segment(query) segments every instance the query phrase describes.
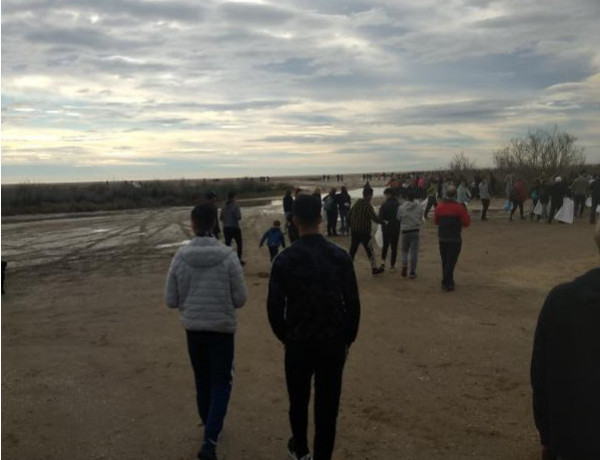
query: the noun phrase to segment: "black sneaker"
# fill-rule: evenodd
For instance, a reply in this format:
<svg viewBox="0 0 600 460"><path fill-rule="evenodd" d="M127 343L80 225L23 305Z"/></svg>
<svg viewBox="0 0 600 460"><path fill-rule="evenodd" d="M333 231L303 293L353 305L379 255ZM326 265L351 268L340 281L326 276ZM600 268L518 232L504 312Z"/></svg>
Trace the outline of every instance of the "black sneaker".
<svg viewBox="0 0 600 460"><path fill-rule="evenodd" d="M377 275L382 273L386 270L382 267L378 267L380 268L373 268L372 271L372 275Z"/></svg>
<svg viewBox="0 0 600 460"><path fill-rule="evenodd" d="M217 460L216 451L216 445L209 441L203 443L202 447L197 456L198 460Z"/></svg>
<svg viewBox="0 0 600 460"><path fill-rule="evenodd" d="M312 460L312 457L309 452L301 457L300 458L296 452L296 450L294 440L293 438L290 438L288 442L288 454L290 459L293 460Z"/></svg>
<svg viewBox="0 0 600 460"><path fill-rule="evenodd" d="M242 260L240 260L240 264L243 266L247 265L246 264L246 262Z"/></svg>
<svg viewBox="0 0 600 460"><path fill-rule="evenodd" d="M417 276L415 272L413 271L411 271L409 275L410 280L411 279L415 279Z"/></svg>

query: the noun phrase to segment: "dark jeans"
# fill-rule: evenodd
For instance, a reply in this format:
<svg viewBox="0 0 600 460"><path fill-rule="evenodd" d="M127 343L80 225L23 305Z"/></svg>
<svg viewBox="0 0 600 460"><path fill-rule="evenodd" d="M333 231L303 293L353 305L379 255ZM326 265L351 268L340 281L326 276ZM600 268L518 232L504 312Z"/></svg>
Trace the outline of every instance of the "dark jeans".
<svg viewBox="0 0 600 460"><path fill-rule="evenodd" d="M278 255L278 246L268 246L270 257L271 262L273 262L274 258Z"/></svg>
<svg viewBox="0 0 600 460"><path fill-rule="evenodd" d="M332 455L335 440L337 419L342 382L342 375L346 357L346 345L340 341L315 341L315 342L287 344L285 351L285 365L286 379L290 405L289 410L289 416L291 428L298 457L302 457L308 453L307 427L308 423L308 408L311 391L311 381L314 374L315 386L314 409L315 431L313 454L313 460L329 460Z"/></svg>
<svg viewBox="0 0 600 460"><path fill-rule="evenodd" d="M550 204L550 211L548 217L548 223L550 223L553 221L554 217L563 204L563 200L561 199L552 199L551 197Z"/></svg>
<svg viewBox="0 0 600 460"><path fill-rule="evenodd" d="M537 205L538 201L538 199L536 198L534 199L532 199L532 205L530 213L530 218L533 219L534 214L534 210Z"/></svg>
<svg viewBox="0 0 600 460"><path fill-rule="evenodd" d="M432 207L434 207L434 209L437 205L437 201L435 197L433 196L429 196L428 199L426 207L424 213L424 217L427 218L428 216L428 214Z"/></svg>
<svg viewBox="0 0 600 460"><path fill-rule="evenodd" d="M453 278L454 271L462 246L462 241L440 241L439 246L442 263L443 278L442 279L442 285L447 286L454 286L454 276Z"/></svg>
<svg viewBox="0 0 600 460"><path fill-rule="evenodd" d="M586 196L584 195L574 195L574 216L577 217L581 217L583 213L585 208L585 204Z"/></svg>
<svg viewBox="0 0 600 460"><path fill-rule="evenodd" d="M360 244L364 246L366 252L372 267L372 268L376 268L376 264L373 252L372 243L372 238L370 233L362 233L352 232L351 237L351 244L349 252L353 261Z"/></svg>
<svg viewBox="0 0 600 460"><path fill-rule="evenodd" d="M199 415L205 426L205 441L209 440L216 444L222 428L228 405L232 386L232 380L234 349L234 334L203 331L194 331L186 330L188 350L195 377L197 406Z"/></svg>
<svg viewBox="0 0 600 460"><path fill-rule="evenodd" d="M510 214L510 218L512 221L512 218L518 206L519 210L521 219L522 218L524 218L524 213L523 202L521 201L512 201L512 208Z"/></svg>
<svg viewBox="0 0 600 460"><path fill-rule="evenodd" d="M237 253L240 260L242 260L242 252L243 246L241 229L238 227L224 227L223 230L225 242L226 246L231 246L232 240L235 240L237 248Z"/></svg>
<svg viewBox="0 0 600 460"><path fill-rule="evenodd" d="M483 206L481 216L481 220L487 220L487 213L490 203L490 199L481 199L482 205Z"/></svg>
<svg viewBox="0 0 600 460"><path fill-rule="evenodd" d="M383 238L382 259L385 263L387 256L388 249L391 245L391 266L394 267L396 262L397 257L399 240L400 232L400 225L393 226L395 225L387 225L383 226L382 231Z"/></svg>
<svg viewBox="0 0 600 460"><path fill-rule="evenodd" d="M344 208L341 208L339 212L340 221L341 225L341 231L342 235L344 235L348 234L347 222L347 218L348 210Z"/></svg>
<svg viewBox="0 0 600 460"><path fill-rule="evenodd" d="M337 236L337 223L338 215L337 211L326 211L327 217L327 232L328 236Z"/></svg>

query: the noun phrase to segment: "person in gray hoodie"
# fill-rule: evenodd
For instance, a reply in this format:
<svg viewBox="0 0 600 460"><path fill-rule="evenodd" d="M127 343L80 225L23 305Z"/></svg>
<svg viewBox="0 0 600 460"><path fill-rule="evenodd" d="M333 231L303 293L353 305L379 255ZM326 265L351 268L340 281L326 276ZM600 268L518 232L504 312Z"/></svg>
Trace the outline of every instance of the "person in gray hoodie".
<svg viewBox="0 0 600 460"><path fill-rule="evenodd" d="M225 206L221 209L220 219L223 223L223 231L226 246L231 246L232 240L235 240L237 248L237 252L241 265L246 265L242 258L242 252L243 248L241 228L240 227L239 222L242 218L241 210L235 199L236 195L233 191L228 193L228 197Z"/></svg>
<svg viewBox="0 0 600 460"><path fill-rule="evenodd" d="M413 279L416 278L416 269L418 260L419 240L419 235L424 213L424 209L422 205L415 201L416 195L415 191L411 189L407 194L407 201L402 204L398 209L397 218L401 223L402 245L401 251L402 255L402 267L401 276L406 278L408 270L408 261L410 252L410 271L409 278Z"/></svg>
<svg viewBox="0 0 600 460"><path fill-rule="evenodd" d="M173 259L168 273L165 290L165 302L171 308L178 308L181 321L186 331L188 350L195 378L197 411L204 426L204 440L198 456L201 460L216 460L216 447L226 414L231 391L234 348L234 335L237 327L236 310L245 304L247 297L247 290L240 261L231 248L222 244L214 238L212 233L217 217L216 207L210 203L204 203L195 207L191 213L191 223L195 236L189 244L179 249Z"/></svg>

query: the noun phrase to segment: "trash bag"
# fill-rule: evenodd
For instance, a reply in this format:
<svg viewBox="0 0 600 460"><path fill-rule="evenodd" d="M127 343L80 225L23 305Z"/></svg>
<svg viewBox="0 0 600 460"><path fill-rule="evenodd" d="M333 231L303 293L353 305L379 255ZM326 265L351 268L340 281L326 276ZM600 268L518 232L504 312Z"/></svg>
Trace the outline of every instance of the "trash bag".
<svg viewBox="0 0 600 460"><path fill-rule="evenodd" d="M574 201L569 198L564 198L563 205L558 211L554 217L554 220L560 221L565 223L572 224L574 219Z"/></svg>
<svg viewBox="0 0 600 460"><path fill-rule="evenodd" d="M378 225L375 234L375 240L376 244L380 247L383 247L383 239L382 226L380 225Z"/></svg>

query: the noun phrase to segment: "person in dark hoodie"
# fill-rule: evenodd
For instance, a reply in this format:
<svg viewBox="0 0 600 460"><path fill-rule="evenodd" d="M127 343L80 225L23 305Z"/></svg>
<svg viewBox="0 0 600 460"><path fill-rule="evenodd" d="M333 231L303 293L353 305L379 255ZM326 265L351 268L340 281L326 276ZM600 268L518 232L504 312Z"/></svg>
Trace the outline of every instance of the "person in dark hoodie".
<svg viewBox="0 0 600 460"><path fill-rule="evenodd" d="M223 223L223 232L226 246L231 246L232 240L235 240L237 248L237 252L241 265L246 265L242 258L242 252L243 248L241 228L240 227L239 222L242 218L241 210L235 200L236 196L235 192L229 192L227 201L221 212L220 219Z"/></svg>
<svg viewBox="0 0 600 460"><path fill-rule="evenodd" d="M323 203L323 209L325 210L327 218L327 236L338 236L337 231L338 209L338 202L336 196L337 189L334 187L332 187L328 195L324 198Z"/></svg>
<svg viewBox="0 0 600 460"><path fill-rule="evenodd" d="M563 182L562 178L559 176L557 176L553 184L549 187L550 203L550 209L548 217L548 224L551 224L558 210L563 206L563 199L569 195L569 191L567 186Z"/></svg>
<svg viewBox="0 0 600 460"><path fill-rule="evenodd" d="M456 188L452 185L447 188L447 198L441 201L436 208L434 214L435 223L438 227L438 232L439 246L442 263L443 278L442 279L442 289L446 291L454 291L455 287L454 276L454 271L462 246L462 239L461 232L462 228L470 226L470 217L468 211L459 203L455 200L456 196Z"/></svg>
<svg viewBox="0 0 600 460"><path fill-rule="evenodd" d="M285 225L286 230L288 230L291 221L294 199L292 196L292 191L288 189L285 193L283 200L283 208L286 222Z"/></svg>
<svg viewBox="0 0 600 460"><path fill-rule="evenodd" d="M321 220L321 206L317 197L302 195L297 198L294 205L294 219L301 237L275 259L271 272L267 304L268 318L274 334L285 346L285 371L289 400L289 419L293 436L288 443L288 451L292 459L310 460L307 435L308 411L313 375L315 383L314 412L315 423L314 460L329 460L333 452L342 383L342 374L349 347L357 336L360 314L360 303L357 283L352 261L347 252L324 238L319 231Z"/></svg>
<svg viewBox="0 0 600 460"><path fill-rule="evenodd" d="M206 201L213 204L218 213L217 202L217 194L213 191L209 191L206 195ZM213 229L213 235L217 240L220 239L221 230L219 225L219 221L217 218L215 221L215 225Z"/></svg>
<svg viewBox="0 0 600 460"><path fill-rule="evenodd" d="M382 227L383 244L381 256L382 262L381 267L385 268L385 264L387 256L388 250L391 246L391 263L390 271L394 273L397 256L400 231L400 222L397 217L398 207L401 205L390 187L384 190L385 201L381 206L379 212L379 219L383 222Z"/></svg>
<svg viewBox="0 0 600 460"><path fill-rule="evenodd" d="M340 193L336 195L336 201L337 199L340 221L341 226L340 230L342 235L344 236L349 234L348 226L347 221L347 216L349 212L351 205L351 198L345 186L341 186Z"/></svg>
<svg viewBox="0 0 600 460"><path fill-rule="evenodd" d="M590 185L590 190L592 205L590 212L590 223L595 224L596 220L597 208L600 204L600 175L597 173L593 181Z"/></svg>
<svg viewBox="0 0 600 460"><path fill-rule="evenodd" d="M600 460L600 333L600 266L572 281L555 287L548 295L540 312L535 334L531 365L531 381L533 392L533 406L535 423L540 435L542 460ZM595 231L596 244L600 250L600 224Z"/></svg>
<svg viewBox="0 0 600 460"><path fill-rule="evenodd" d="M177 251L170 266L165 287L165 302L171 308L178 308L181 321L186 331L188 350L195 378L197 411L204 426L204 440L198 456L199 460L217 460L216 447L227 410L232 386L234 347L234 335L237 327L236 310L244 305L247 298L247 290L241 265L233 250L217 241L212 234L217 215L215 207L210 203L204 203L195 207L191 213L191 225L195 236L188 244Z"/></svg>
<svg viewBox="0 0 600 460"><path fill-rule="evenodd" d="M281 224L279 220L275 220L272 227L265 232L259 243L259 247L262 247L266 240L269 251L271 263L278 254L280 245L285 249L285 238L283 233L281 230Z"/></svg>

